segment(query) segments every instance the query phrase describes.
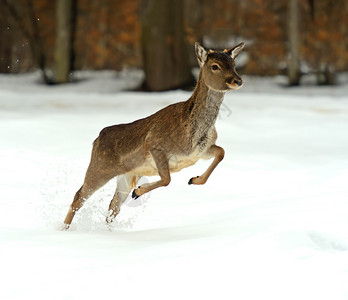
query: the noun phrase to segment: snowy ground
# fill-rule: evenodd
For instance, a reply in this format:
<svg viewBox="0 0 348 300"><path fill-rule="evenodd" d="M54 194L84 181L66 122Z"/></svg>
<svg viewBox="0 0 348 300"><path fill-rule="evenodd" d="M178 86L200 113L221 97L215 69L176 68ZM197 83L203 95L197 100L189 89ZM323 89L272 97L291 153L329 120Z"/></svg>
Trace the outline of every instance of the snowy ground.
<svg viewBox="0 0 348 300"><path fill-rule="evenodd" d="M270 79L246 78L244 87L239 91L227 94L217 124L219 135L218 144L225 148L226 157L205 186L187 186L189 178L201 174L210 163L204 161L173 175L170 186L152 191L150 198L124 205L115 225L110 231L104 224L105 215L115 187L115 182L109 183L88 201L75 218L71 230L63 232L60 227L76 190L80 187L89 159L92 142L103 127L144 117L171 103L187 99L191 93L180 91L150 94L120 91L135 86L140 77L130 72L116 76L111 72L81 73L82 82L65 86L40 86L37 81L38 74L0 76L0 254L1 278L0 299L145 299L314 299L347 300L348 294L348 82L343 78L340 86L333 88L317 88L309 86L293 89L281 87L282 78Z"/></svg>

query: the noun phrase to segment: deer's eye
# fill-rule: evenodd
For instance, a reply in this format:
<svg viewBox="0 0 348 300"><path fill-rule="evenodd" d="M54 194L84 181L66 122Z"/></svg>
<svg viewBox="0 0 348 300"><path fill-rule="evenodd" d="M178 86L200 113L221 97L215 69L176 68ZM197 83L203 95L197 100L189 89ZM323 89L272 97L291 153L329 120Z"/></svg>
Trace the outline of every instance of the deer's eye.
<svg viewBox="0 0 348 300"><path fill-rule="evenodd" d="M220 69L220 68L217 64L213 64L211 68L212 70L216 71Z"/></svg>

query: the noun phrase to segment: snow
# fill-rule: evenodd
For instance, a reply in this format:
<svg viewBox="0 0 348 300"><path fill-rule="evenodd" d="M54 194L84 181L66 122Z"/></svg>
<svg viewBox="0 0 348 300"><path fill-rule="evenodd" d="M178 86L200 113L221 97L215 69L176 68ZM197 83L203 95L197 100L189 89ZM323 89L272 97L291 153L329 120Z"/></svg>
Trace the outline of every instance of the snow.
<svg viewBox="0 0 348 300"><path fill-rule="evenodd" d="M227 94L217 122L218 142L226 151L225 157L205 186L188 186L188 179L204 172L210 161L204 161L173 175L170 186L153 191L148 198L126 203L111 230L105 224L107 209L115 188L115 182L111 182L94 195L77 214L69 231L59 230L76 191L81 185L89 161L92 142L103 127L144 117L171 103L188 99L190 92L143 93L126 91L138 85L142 75L131 70L117 75L111 71L78 73L79 83L62 86L44 86L38 83L39 74L0 75L0 231L1 299L100 299L105 298L140 299L348 299L348 81L342 76L340 86L330 88L307 85L299 88L283 88L283 78L245 78L245 85L241 90Z"/></svg>

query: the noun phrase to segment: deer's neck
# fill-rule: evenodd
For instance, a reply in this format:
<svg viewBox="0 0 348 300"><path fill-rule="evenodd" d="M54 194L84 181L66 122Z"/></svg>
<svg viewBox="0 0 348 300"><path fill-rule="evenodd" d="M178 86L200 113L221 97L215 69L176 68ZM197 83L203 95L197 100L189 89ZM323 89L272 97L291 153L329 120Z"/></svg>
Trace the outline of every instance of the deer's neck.
<svg viewBox="0 0 348 300"><path fill-rule="evenodd" d="M197 84L192 96L189 100L190 118L193 122L195 126L202 126L208 129L215 124L216 120L218 116L220 107L224 98L224 92L218 92L211 89L204 83L201 72L200 72Z"/></svg>

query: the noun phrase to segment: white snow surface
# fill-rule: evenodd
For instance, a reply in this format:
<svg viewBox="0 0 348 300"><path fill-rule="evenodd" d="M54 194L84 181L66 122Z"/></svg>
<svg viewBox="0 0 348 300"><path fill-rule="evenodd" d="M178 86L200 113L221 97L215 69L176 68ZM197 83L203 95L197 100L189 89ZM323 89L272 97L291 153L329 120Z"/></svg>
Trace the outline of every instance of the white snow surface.
<svg viewBox="0 0 348 300"><path fill-rule="evenodd" d="M225 148L226 156L204 186L188 186L188 179L203 173L211 161L199 161L196 165L173 174L170 185L153 191L148 199L126 202L111 229L105 225L105 218L116 184L115 179L95 194L76 215L70 230L64 232L60 229L74 194L81 185L89 162L92 143L102 128L110 125L129 122L148 115L172 103L189 99L190 92L178 91L158 93L131 92L126 90L135 87L142 78L137 72L80 72L80 82L61 86L45 86L38 83L39 74L0 75L0 254L1 278L0 299L245 299L348 300L348 83L344 77L339 86L330 88L307 85L299 88L285 88L281 86L283 78L245 78L245 85L240 91L227 93L216 124L219 136L217 144Z"/></svg>

